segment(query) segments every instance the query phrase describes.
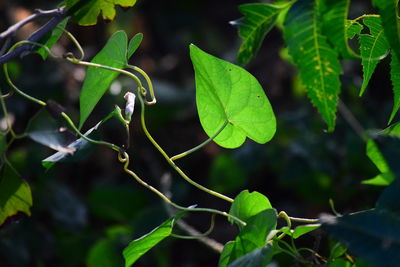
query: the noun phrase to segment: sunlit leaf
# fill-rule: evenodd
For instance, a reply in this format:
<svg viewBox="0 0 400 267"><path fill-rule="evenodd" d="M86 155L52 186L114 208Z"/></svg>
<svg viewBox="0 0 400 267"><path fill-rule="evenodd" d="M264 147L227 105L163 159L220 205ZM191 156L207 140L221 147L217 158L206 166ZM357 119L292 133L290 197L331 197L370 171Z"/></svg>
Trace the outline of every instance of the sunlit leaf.
<svg viewBox="0 0 400 267"><path fill-rule="evenodd" d="M267 264L271 261L273 254L273 249L271 245L267 245L266 247L255 250L237 259L228 265L228 267L252 267L267 266Z"/></svg>
<svg viewBox="0 0 400 267"><path fill-rule="evenodd" d="M206 133L212 137L223 125L227 121L229 122L214 140L219 145L226 148L235 148L241 146L247 137L259 143L264 143L270 140L276 132L276 120L271 106L261 86L253 76L245 70L235 65L217 58L206 53L194 45L190 45L190 55L195 70L196 90L196 102L201 124Z"/></svg>
<svg viewBox="0 0 400 267"><path fill-rule="evenodd" d="M16 215L18 212L22 212L30 216L30 208L32 205L32 196L31 191L29 186L8 163L4 163L0 171L0 226L10 216Z"/></svg>
<svg viewBox="0 0 400 267"><path fill-rule="evenodd" d="M251 217L247 221L247 225L241 229L239 234L233 242L228 242L221 254L218 267L224 267L238 259L258 249L264 248L266 245L267 237L270 232L276 228L277 213L274 209L268 209L262 211Z"/></svg>
<svg viewBox="0 0 400 267"><path fill-rule="evenodd" d="M391 55L391 60L390 67L391 69L390 74L393 88L393 92L394 96L393 95L394 101L393 107L388 124L390 124L397 113L400 107L400 62L392 50Z"/></svg>
<svg viewBox="0 0 400 267"><path fill-rule="evenodd" d="M351 58L357 56L350 48L347 41L348 29L348 12L349 8L350 0L324 0L326 10L323 14L324 23L323 27L324 33L335 46L344 58Z"/></svg>
<svg viewBox="0 0 400 267"><path fill-rule="evenodd" d="M346 34L348 39L352 39L353 38L357 35L360 34L364 27L359 22L350 20L347 20L346 23Z"/></svg>
<svg viewBox="0 0 400 267"><path fill-rule="evenodd" d="M373 266L382 266L382 262L387 266L396 266L400 260L400 229L400 217L390 212L383 210L369 210L339 217L329 216L321 217L322 224L322 228L328 232L333 238L341 242L348 248L349 252L363 259Z"/></svg>
<svg viewBox="0 0 400 267"><path fill-rule="evenodd" d="M386 56L389 47L382 27L380 17L368 17L363 19L363 23L369 28L371 34L360 34L359 37L360 47L360 51L362 59L363 73L363 82L360 91L360 95L363 94L374 71L376 66L380 60Z"/></svg>
<svg viewBox="0 0 400 267"><path fill-rule="evenodd" d="M298 226L293 229L289 229L288 227L281 229L283 233L285 233L290 236L291 236L295 239L299 238L301 236L317 229L320 227L320 224L309 224L307 225L302 225Z"/></svg>
<svg viewBox="0 0 400 267"><path fill-rule="evenodd" d="M118 75L119 73L114 71L93 67L88 67L86 75L84 80L80 97L80 120L79 127L80 129L96 105L107 90L113 81ZM126 66L127 62L127 38L126 33L122 31L118 31L112 35L102 50L95 56L91 62L116 68L122 68Z"/></svg>
<svg viewBox="0 0 400 267"><path fill-rule="evenodd" d="M326 37L321 34L321 29L322 21L320 17L318 3L320 1L298 0L290 9L286 17L284 30L284 34L287 46L295 64L299 70L302 83L306 88L309 97L314 106L316 106L328 126L328 131L333 131L335 126L336 114L336 108L340 91L340 84L339 75L341 72L341 67L339 63L337 52L328 45Z"/></svg>
<svg viewBox="0 0 400 267"><path fill-rule="evenodd" d="M366 153L369 159L371 160L381 173L375 177L371 179L365 180L361 183L365 184L385 186L389 184L393 181L394 177L394 176L386 160L379 149L376 143L371 139L369 139L367 143Z"/></svg>
<svg viewBox="0 0 400 267"><path fill-rule="evenodd" d="M373 0L373 3L379 10L381 17L385 35L390 46L392 50L397 57L400 62L400 23L398 17L399 17L398 4L398 0Z"/></svg>
<svg viewBox="0 0 400 267"><path fill-rule="evenodd" d="M250 194L248 190L245 190L235 197L234 201L231 206L229 213L230 214L239 218L244 221L246 221L251 217L266 209L271 209L272 205L267 197L258 192L251 192Z"/></svg>
<svg viewBox="0 0 400 267"><path fill-rule="evenodd" d="M151 232L129 243L129 245L124 249L123 254L125 261L125 266L130 267L134 263L144 254L149 250L171 234L174 222L174 218L171 218L156 228Z"/></svg>
<svg viewBox="0 0 400 267"><path fill-rule="evenodd" d="M53 46L59 39L62 35L63 34L63 30L66 26L68 22L69 18L66 18L60 22L57 26L56 28L55 28L44 36L40 41L40 43L41 43L50 49L53 47ZM36 52L41 56L44 61L48 57L48 52L43 48L39 48Z"/></svg>
<svg viewBox="0 0 400 267"><path fill-rule="evenodd" d="M143 34L141 33L139 33L134 36L133 36L129 42L128 48L127 51L127 61L132 56L140 45L142 41L143 37Z"/></svg>
<svg viewBox="0 0 400 267"><path fill-rule="evenodd" d="M385 135L397 138L400 138L400 122L398 122L388 127L380 132L378 133L381 135Z"/></svg>
<svg viewBox="0 0 400 267"><path fill-rule="evenodd" d="M100 14L104 20L114 20L116 13L115 5L119 5L125 8L133 6L136 2L136 0L66 0L67 13L72 16L72 20L80 25L93 25L97 23L97 19Z"/></svg>
<svg viewBox="0 0 400 267"><path fill-rule="evenodd" d="M283 8L275 5L258 3L253 3L249 4L244 4L239 6L239 10L245 17L230 23L238 26L239 31L239 35L242 39L242 43L238 52L237 58L239 65L245 65L253 58L258 51L266 35L273 27L277 20L278 16L282 9Z"/></svg>

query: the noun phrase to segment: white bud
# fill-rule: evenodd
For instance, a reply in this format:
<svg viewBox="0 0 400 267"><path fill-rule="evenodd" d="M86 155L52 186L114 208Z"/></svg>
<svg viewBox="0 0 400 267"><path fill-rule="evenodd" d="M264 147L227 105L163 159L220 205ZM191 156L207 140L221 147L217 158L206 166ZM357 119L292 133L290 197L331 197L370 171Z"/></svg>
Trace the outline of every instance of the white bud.
<svg viewBox="0 0 400 267"><path fill-rule="evenodd" d="M124 99L128 102L126 102L125 113L125 115L129 117L133 114L134 110L135 100L136 97L134 93L130 92L128 92L124 95Z"/></svg>

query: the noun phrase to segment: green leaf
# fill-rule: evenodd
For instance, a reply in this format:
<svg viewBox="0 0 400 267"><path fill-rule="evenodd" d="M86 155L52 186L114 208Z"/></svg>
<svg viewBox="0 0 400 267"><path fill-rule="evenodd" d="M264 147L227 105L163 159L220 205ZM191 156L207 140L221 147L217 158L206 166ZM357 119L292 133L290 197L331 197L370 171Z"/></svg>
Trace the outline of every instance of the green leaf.
<svg viewBox="0 0 400 267"><path fill-rule="evenodd" d="M266 240L269 233L276 228L277 215L275 209L268 209L262 211L251 217L247 221L247 225L241 230L239 234L236 238L234 242L228 242L224 248L221 254L218 267L224 267L228 264L255 250L260 249L266 246Z"/></svg>
<svg viewBox="0 0 400 267"><path fill-rule="evenodd" d="M369 159L371 160L381 173L377 176L371 179L365 180L361 182L365 184L385 186L389 184L394 180L394 176L386 160L379 149L376 143L371 139L369 139L367 143L366 153Z"/></svg>
<svg viewBox="0 0 400 267"><path fill-rule="evenodd" d="M255 250L237 259L228 265L228 267L254 267L267 266L267 264L271 261L273 254L273 249L271 245L267 245L266 247Z"/></svg>
<svg viewBox="0 0 400 267"><path fill-rule="evenodd" d="M389 47L382 27L380 17L367 17L363 19L363 23L369 28L371 34L360 34L359 37L360 47L360 51L362 59L363 73L363 82L360 91L360 96L363 94L373 73L378 62L386 56Z"/></svg>
<svg viewBox="0 0 400 267"><path fill-rule="evenodd" d="M124 261L120 253L119 246L117 241L105 238L98 241L93 245L89 251L87 262L87 266L92 267L119 267L124 265Z"/></svg>
<svg viewBox="0 0 400 267"><path fill-rule="evenodd" d="M384 209L394 213L399 216L400 216L400 202L398 198L399 198L400 186L400 179L396 179L395 181L386 188L380 196L376 204L376 208L379 209Z"/></svg>
<svg viewBox="0 0 400 267"><path fill-rule="evenodd" d="M356 35L360 34L364 27L363 26L363 25L356 21L351 20L347 20L346 23L346 35L348 39L351 39L355 37Z"/></svg>
<svg viewBox="0 0 400 267"><path fill-rule="evenodd" d="M392 50L391 55L391 60L390 67L391 69L390 74L393 88L394 100L393 108L390 117L388 124L390 124L394 118L400 107L400 62Z"/></svg>
<svg viewBox="0 0 400 267"><path fill-rule="evenodd" d="M271 139L275 133L276 129L276 120L271 106L261 86L255 78L244 69L215 57L206 53L194 45L190 45L190 55L195 70L196 90L196 100L198 112L201 124L208 136L213 136L223 125L227 121L229 122L214 140L219 145L226 148L235 148L240 146L244 143L246 136L259 143L265 143Z"/></svg>
<svg viewBox="0 0 400 267"><path fill-rule="evenodd" d="M238 62L241 66L247 64L255 55L258 51L267 33L272 29L276 22L279 14L282 10L282 7L269 4L254 3L250 4L244 4L239 6L239 10L245 17L230 23L238 26L239 35L242 39L242 43L239 49L237 57Z"/></svg>
<svg viewBox="0 0 400 267"><path fill-rule="evenodd" d="M93 67L88 67L80 97L80 120L79 127L80 129L96 105L107 90L113 81L118 75L119 73L114 71ZM116 68L124 68L127 63L127 37L125 32L121 31L116 31L110 38L102 50L95 56L91 62Z"/></svg>
<svg viewBox="0 0 400 267"><path fill-rule="evenodd" d="M330 253L328 261L331 261L342 256L347 250L342 244L338 242L338 243L335 244L330 251Z"/></svg>
<svg viewBox="0 0 400 267"><path fill-rule="evenodd" d="M230 209L229 214L235 216L244 221L247 222L248 219L264 210L273 208L268 198L260 193L256 192L249 193L249 190L243 190L240 194L236 196L232 204Z"/></svg>
<svg viewBox="0 0 400 267"><path fill-rule="evenodd" d="M373 3L379 10L381 17L385 35L389 44L390 44L391 49L396 55L398 60L400 60L400 25L398 17L399 17L398 4L398 0L373 0Z"/></svg>
<svg viewBox="0 0 400 267"><path fill-rule="evenodd" d="M330 267L351 267L356 266L358 265L354 265L350 262L343 259L340 259L340 258L329 262L327 266Z"/></svg>
<svg viewBox="0 0 400 267"><path fill-rule="evenodd" d="M29 186L8 163L4 163L1 169L0 184L0 225L3 224L7 217L15 215L19 212L22 212L30 216L30 208L32 205L32 196L31 191Z"/></svg>
<svg viewBox="0 0 400 267"><path fill-rule="evenodd" d="M319 1L298 0L290 9L286 17L284 30L284 34L289 53L292 57L295 64L299 70L302 83L306 88L309 97L311 101L321 114L328 126L328 131L333 131L335 126L336 114L336 108L338 101L338 95L340 92L340 84L339 75L341 72L341 67L339 63L337 52L328 45L326 37L321 34L321 28L322 22L318 12L319 8Z"/></svg>
<svg viewBox="0 0 400 267"><path fill-rule="evenodd" d="M400 228L400 217L390 212L383 210L369 210L339 217L329 216L321 217L322 224L322 228L328 232L335 239L341 242L348 248L350 252L364 260L373 266L382 266L382 262L387 266L397 266L400 259Z"/></svg>
<svg viewBox="0 0 400 267"><path fill-rule="evenodd" d="M115 5L119 5L125 8L132 7L136 2L136 0L66 0L67 13L72 16L72 20L80 25L93 25L97 23L97 19L101 12L103 20L113 20L116 14Z"/></svg>
<svg viewBox="0 0 400 267"><path fill-rule="evenodd" d="M125 267L129 267L134 263L144 254L149 250L171 234L174 221L173 217L162 224L146 235L129 243L129 245L123 250L123 255L125 259Z"/></svg>
<svg viewBox="0 0 400 267"><path fill-rule="evenodd" d="M398 122L388 127L380 132L378 133L381 135L385 135L396 138L400 138L400 122Z"/></svg>
<svg viewBox="0 0 400 267"><path fill-rule="evenodd" d="M328 37L330 41L341 54L345 58L353 58L357 56L351 49L348 44L347 40L348 30L348 19L347 21L350 0L324 0L326 12L323 13L323 17L324 21L323 30L324 34Z"/></svg>
<svg viewBox="0 0 400 267"><path fill-rule="evenodd" d="M133 36L129 42L128 48L127 51L127 61L131 57L140 45L142 41L143 37L143 35L142 33L138 33L134 36Z"/></svg>
<svg viewBox="0 0 400 267"><path fill-rule="evenodd" d="M62 29L64 29L66 26L68 22L69 18L66 18L60 22L55 29L45 35L40 41L40 43L41 43L50 49L53 47L53 46L59 39L62 35L64 33ZM48 57L48 52L43 48L39 48L36 52L41 56L44 61Z"/></svg>
<svg viewBox="0 0 400 267"><path fill-rule="evenodd" d="M306 225L301 225L294 228L296 229L290 229L287 227L282 228L281 231L286 234L293 237L295 239L299 238L301 236L317 229L320 227L320 224L310 224Z"/></svg>

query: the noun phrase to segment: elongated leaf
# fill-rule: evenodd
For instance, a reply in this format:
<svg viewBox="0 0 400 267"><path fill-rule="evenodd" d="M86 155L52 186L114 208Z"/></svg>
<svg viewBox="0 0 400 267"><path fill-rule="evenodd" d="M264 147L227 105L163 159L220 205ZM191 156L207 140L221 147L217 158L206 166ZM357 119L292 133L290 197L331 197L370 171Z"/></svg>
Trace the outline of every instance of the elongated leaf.
<svg viewBox="0 0 400 267"><path fill-rule="evenodd" d="M321 19L318 13L319 8L318 1L304 0L298 0L290 9L286 17L284 32L286 43L290 54L299 70L302 83L306 87L308 95L311 101L321 114L328 127L328 131L333 131L335 126L336 114L336 108L338 101L338 95L340 92L340 84L339 75L341 71L337 52L328 45L326 37L321 34Z"/></svg>
<svg viewBox="0 0 400 267"><path fill-rule="evenodd" d="M195 70L196 90L196 102L201 124L207 135L212 136L228 121L228 123L225 127L214 140L219 145L226 148L235 148L240 146L244 143L246 136L259 143L265 143L271 139L275 133L276 129L276 120L271 106L261 86L253 76L245 70L237 66L210 55L193 45L190 45L190 55Z"/></svg>
<svg viewBox="0 0 400 267"><path fill-rule="evenodd" d="M360 91L360 96L363 94L373 73L378 62L386 56L389 46L382 28L381 21L379 17L368 17L363 19L363 23L369 28L370 34L359 34L360 50L362 59L363 73L363 82Z"/></svg>
<svg viewBox="0 0 400 267"><path fill-rule="evenodd" d="M382 262L386 266L396 266L400 260L400 229L400 217L390 212L382 210L369 210L340 217L329 216L321 218L323 223L322 228L328 232L335 239L342 242L348 248L350 252L364 260L373 266L382 266Z"/></svg>
<svg viewBox="0 0 400 267"><path fill-rule="evenodd" d="M230 23L238 26L239 31L239 35L242 39L242 43L239 49L237 57L238 62L241 66L247 64L255 55L258 51L267 33L272 29L276 22L279 14L283 8L275 5L258 3L244 4L239 6L239 10L245 17Z"/></svg>
<svg viewBox="0 0 400 267"><path fill-rule="evenodd" d="M393 88L394 100L393 108L390 117L388 124L390 124L397 113L400 107L400 62L392 50L391 55L391 66L390 64L391 69L390 74Z"/></svg>
<svg viewBox="0 0 400 267"><path fill-rule="evenodd" d="M143 37L143 34L141 33L139 33L134 36L133 36L129 42L128 48L127 51L127 61L131 57L140 45L142 41Z"/></svg>
<svg viewBox="0 0 400 267"><path fill-rule="evenodd" d="M2 167L1 171L0 182L0 225L3 224L7 217L12 216L18 213L18 212L22 212L30 216L30 208L32 205L32 197L30 188L28 184L23 180L20 177L12 167L6 163Z"/></svg>
<svg viewBox="0 0 400 267"><path fill-rule="evenodd" d="M350 20L347 20L346 23L346 34L348 39L352 39L353 38L357 35L360 34L364 27L359 22Z"/></svg>
<svg viewBox="0 0 400 267"><path fill-rule="evenodd" d="M171 218L156 228L151 232L144 236L131 242L123 251L123 255L125 259L125 266L128 267L132 265L138 259L149 250L171 234L174 221L174 218Z"/></svg>
<svg viewBox="0 0 400 267"><path fill-rule="evenodd" d="M400 62L400 23L398 18L399 14L398 7L398 0L373 0L373 3L379 10L381 17L385 35L392 50L395 54Z"/></svg>
<svg viewBox="0 0 400 267"><path fill-rule="evenodd" d="M299 238L301 236L317 229L322 225L318 224L309 224L307 225L302 225L298 226L294 229L290 229L287 227L281 229L283 233L285 233L290 236L291 236L295 239Z"/></svg>
<svg viewBox="0 0 400 267"><path fill-rule="evenodd" d="M117 77L119 73L114 71L92 67L88 67L82 90L80 97L80 120L79 127L80 129L94 108L111 84L113 80ZM122 31L118 31L112 35L102 50L95 56L91 62L117 68L122 68L126 66L127 62L127 38L126 33Z"/></svg>
<svg viewBox="0 0 400 267"><path fill-rule="evenodd" d="M390 136L396 138L400 138L400 122L398 122L388 127L380 132L378 133L381 135L385 135Z"/></svg>
<svg viewBox="0 0 400 267"><path fill-rule="evenodd" d="M324 34L328 37L330 41L341 54L345 58L353 58L357 56L351 49L348 44L347 40L348 30L348 13L350 1L348 0L324 0L326 10L323 14L324 22L323 30Z"/></svg>
<svg viewBox="0 0 400 267"><path fill-rule="evenodd" d="M255 250L237 259L228 265L228 267L252 267L267 266L267 264L271 261L273 254L273 248L271 245L267 245L266 247Z"/></svg>
<svg viewBox="0 0 400 267"><path fill-rule="evenodd" d="M61 28L65 28L68 22L69 18L65 18L65 19L61 21L58 25L58 27L54 29L43 37L40 41L41 43L51 49L53 46L59 39L62 36L63 32ZM48 54L48 53L45 49L41 48L40 47L37 51L37 52L42 58L44 60L47 58Z"/></svg>
<svg viewBox="0 0 400 267"><path fill-rule="evenodd" d="M376 143L371 139L367 141L367 144L366 153L369 159L371 160L381 173L377 176L371 179L365 180L362 182L363 184L378 185L386 186L392 182L394 178L394 176L386 160L380 151Z"/></svg>
<svg viewBox="0 0 400 267"><path fill-rule="evenodd" d="M266 245L266 240L268 233L276 228L276 221L277 215L275 210L271 209L267 209L260 212L253 216L248 219L247 224L240 232L239 234L233 242L228 242L224 248L221 254L218 267L223 267L241 257L258 249L264 248Z"/></svg>
<svg viewBox="0 0 400 267"><path fill-rule="evenodd" d="M272 208L269 199L265 196L258 192L249 193L249 190L245 190L235 197L234 201L231 206L229 213L230 214L237 217L246 222L249 218L255 215L264 210Z"/></svg>
<svg viewBox="0 0 400 267"><path fill-rule="evenodd" d="M76 23L87 26L96 24L98 16L101 14L104 20L113 20L116 14L115 5L119 5L125 8L133 6L136 2L136 0L67 0L66 5L68 14L72 16L72 20Z"/></svg>

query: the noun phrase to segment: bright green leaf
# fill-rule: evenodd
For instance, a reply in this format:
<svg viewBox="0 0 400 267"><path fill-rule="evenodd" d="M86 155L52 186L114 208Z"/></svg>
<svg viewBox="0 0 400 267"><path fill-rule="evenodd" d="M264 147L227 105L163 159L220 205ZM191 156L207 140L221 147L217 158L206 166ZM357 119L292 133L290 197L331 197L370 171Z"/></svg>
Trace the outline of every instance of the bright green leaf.
<svg viewBox="0 0 400 267"><path fill-rule="evenodd" d="M363 19L363 23L369 28L371 34L360 34L359 37L360 47L360 51L362 59L363 73L363 82L360 91L360 96L363 94L374 71L376 66L380 60L386 56L389 47L382 27L380 17L368 17Z"/></svg>
<svg viewBox="0 0 400 267"><path fill-rule="evenodd" d="M256 192L249 193L249 190L245 190L235 197L234 201L231 206L229 213L230 214L237 217L246 222L249 218L255 215L264 210L273 208L268 198L260 193Z"/></svg>
<svg viewBox="0 0 400 267"><path fill-rule="evenodd" d="M336 259L334 260L329 262L327 266L330 267L351 267L356 266L358 265L354 265L350 262L343 259Z"/></svg>
<svg viewBox="0 0 400 267"><path fill-rule="evenodd" d="M174 218L171 218L159 226L149 233L129 243L129 245L124 249L123 254L125 261L125 267L130 267L138 259L149 250L171 234L174 222Z"/></svg>
<svg viewBox="0 0 400 267"><path fill-rule="evenodd" d="M92 267L118 267L123 266L124 260L121 255L118 242L117 241L105 238L96 242L91 248L88 253L87 266Z"/></svg>
<svg viewBox="0 0 400 267"><path fill-rule="evenodd" d="M267 245L266 247L255 250L237 259L228 265L228 267L252 267L267 266L267 264L271 261L273 254L273 249L271 245Z"/></svg>
<svg viewBox="0 0 400 267"><path fill-rule="evenodd" d="M68 22L69 18L66 18L60 22L57 27L50 32L45 35L40 41L40 43L41 43L50 49L51 49L53 45L57 42L62 35L63 34L63 30L66 26ZM48 57L48 52L43 48L38 48L37 52L42 58L44 60Z"/></svg>
<svg viewBox="0 0 400 267"><path fill-rule="evenodd" d="M348 39L352 39L353 38L357 35L360 34L364 27L359 22L351 20L347 20L346 23L346 35Z"/></svg>
<svg viewBox="0 0 400 267"><path fill-rule="evenodd" d="M320 224L309 224L307 225L301 225L294 228L296 229L290 229L287 227L281 229L283 233L287 234L287 235L291 236L295 239L299 238L301 236L317 229L320 227Z"/></svg>
<svg viewBox="0 0 400 267"><path fill-rule="evenodd" d="M377 176L371 179L365 180L361 183L365 184L385 186L389 184L393 181L394 177L394 176L386 160L379 149L376 143L371 139L369 139L367 143L366 153L369 159L371 160L381 173Z"/></svg>
<svg viewBox="0 0 400 267"><path fill-rule="evenodd" d="M270 140L276 132L276 120L271 106L261 86L255 78L244 69L210 55L193 45L190 45L190 55L194 67L196 84L196 100L198 112L201 124L206 133L212 137L228 120L228 124L225 127L214 140L219 145L226 148L235 148L240 146L244 143L246 136L259 143L264 143Z"/></svg>
<svg viewBox="0 0 400 267"><path fill-rule="evenodd" d="M22 179L20 177L12 167L6 163L1 167L0 180L0 225L3 224L7 217L15 215L19 212L22 212L30 216L30 208L32 205L32 196L30 188L28 184Z"/></svg>
<svg viewBox="0 0 400 267"><path fill-rule="evenodd" d="M133 6L136 2L136 0L66 0L67 13L72 16L72 20L80 25L93 25L97 23L97 19L101 12L103 20L113 20L116 14L115 5L119 5L125 8Z"/></svg>
<svg viewBox="0 0 400 267"><path fill-rule="evenodd" d="M392 50L396 55L398 60L400 61L400 23L398 17L399 17L398 4L398 0L373 0L373 3L379 10L381 17L385 35L390 46Z"/></svg>
<svg viewBox="0 0 400 267"><path fill-rule="evenodd" d="M127 51L127 61L131 57L140 45L142 41L143 37L143 34L141 33L139 33L134 36L133 36L129 42L128 48Z"/></svg>
<svg viewBox="0 0 400 267"><path fill-rule="evenodd" d="M233 25L237 25L242 42L238 52L237 58L239 65L245 65L253 58L258 51L267 33L272 29L276 22L279 14L282 10L282 8L271 4L253 3L249 4L244 4L239 6L239 11L245 16L237 21L232 22Z"/></svg>
<svg viewBox="0 0 400 267"><path fill-rule="evenodd" d="M80 99L80 120L79 127L80 129L96 105L107 90L113 81L118 75L119 73L114 71L92 67L88 67L85 79L83 83ZM116 68L124 68L127 63L127 38L126 33L122 31L118 31L112 35L102 50L95 56L91 62Z"/></svg>
<svg viewBox="0 0 400 267"><path fill-rule="evenodd" d="M247 225L241 230L239 234L236 238L234 242L229 242L225 247L221 255L218 267L224 267L228 264L255 250L260 249L266 246L266 240L269 233L276 228L277 215L275 209L268 209L262 211L251 217L246 221Z"/></svg>
<svg viewBox="0 0 400 267"><path fill-rule="evenodd" d="M394 101L393 107L388 124L390 124L395 116L400 107L400 62L392 50L391 55L391 61L390 65L391 69L390 74L393 88L393 92L394 96L393 95Z"/></svg>
<svg viewBox="0 0 400 267"><path fill-rule="evenodd" d="M284 30L284 34L287 46L295 64L299 70L302 83L306 88L309 97L314 106L316 106L328 126L328 131L333 131L335 126L336 114L336 108L340 91L340 84L339 75L341 72L341 67L339 63L337 52L328 45L326 37L321 34L321 19L318 12L319 6L319 1L303 0L298 0L290 9L286 17Z"/></svg>
<svg viewBox="0 0 400 267"><path fill-rule="evenodd" d="M388 127L380 132L378 133L381 135L385 135L397 138L400 138L400 122L398 122Z"/></svg>
<svg viewBox="0 0 400 267"><path fill-rule="evenodd" d="M323 14L324 23L323 28L324 33L329 39L331 43L333 43L337 50L345 58L352 58L356 56L356 55L350 48L347 41L348 29L348 19L347 21L350 0L324 0L326 10Z"/></svg>
<svg viewBox="0 0 400 267"><path fill-rule="evenodd" d="M361 258L373 266L382 266L383 261L386 266L397 266L400 259L400 228L400 217L390 212L383 210L368 210L365 211L343 216L342 217L328 216L321 217L322 224L322 228L328 232L336 240L340 241L348 247L349 252Z"/></svg>

